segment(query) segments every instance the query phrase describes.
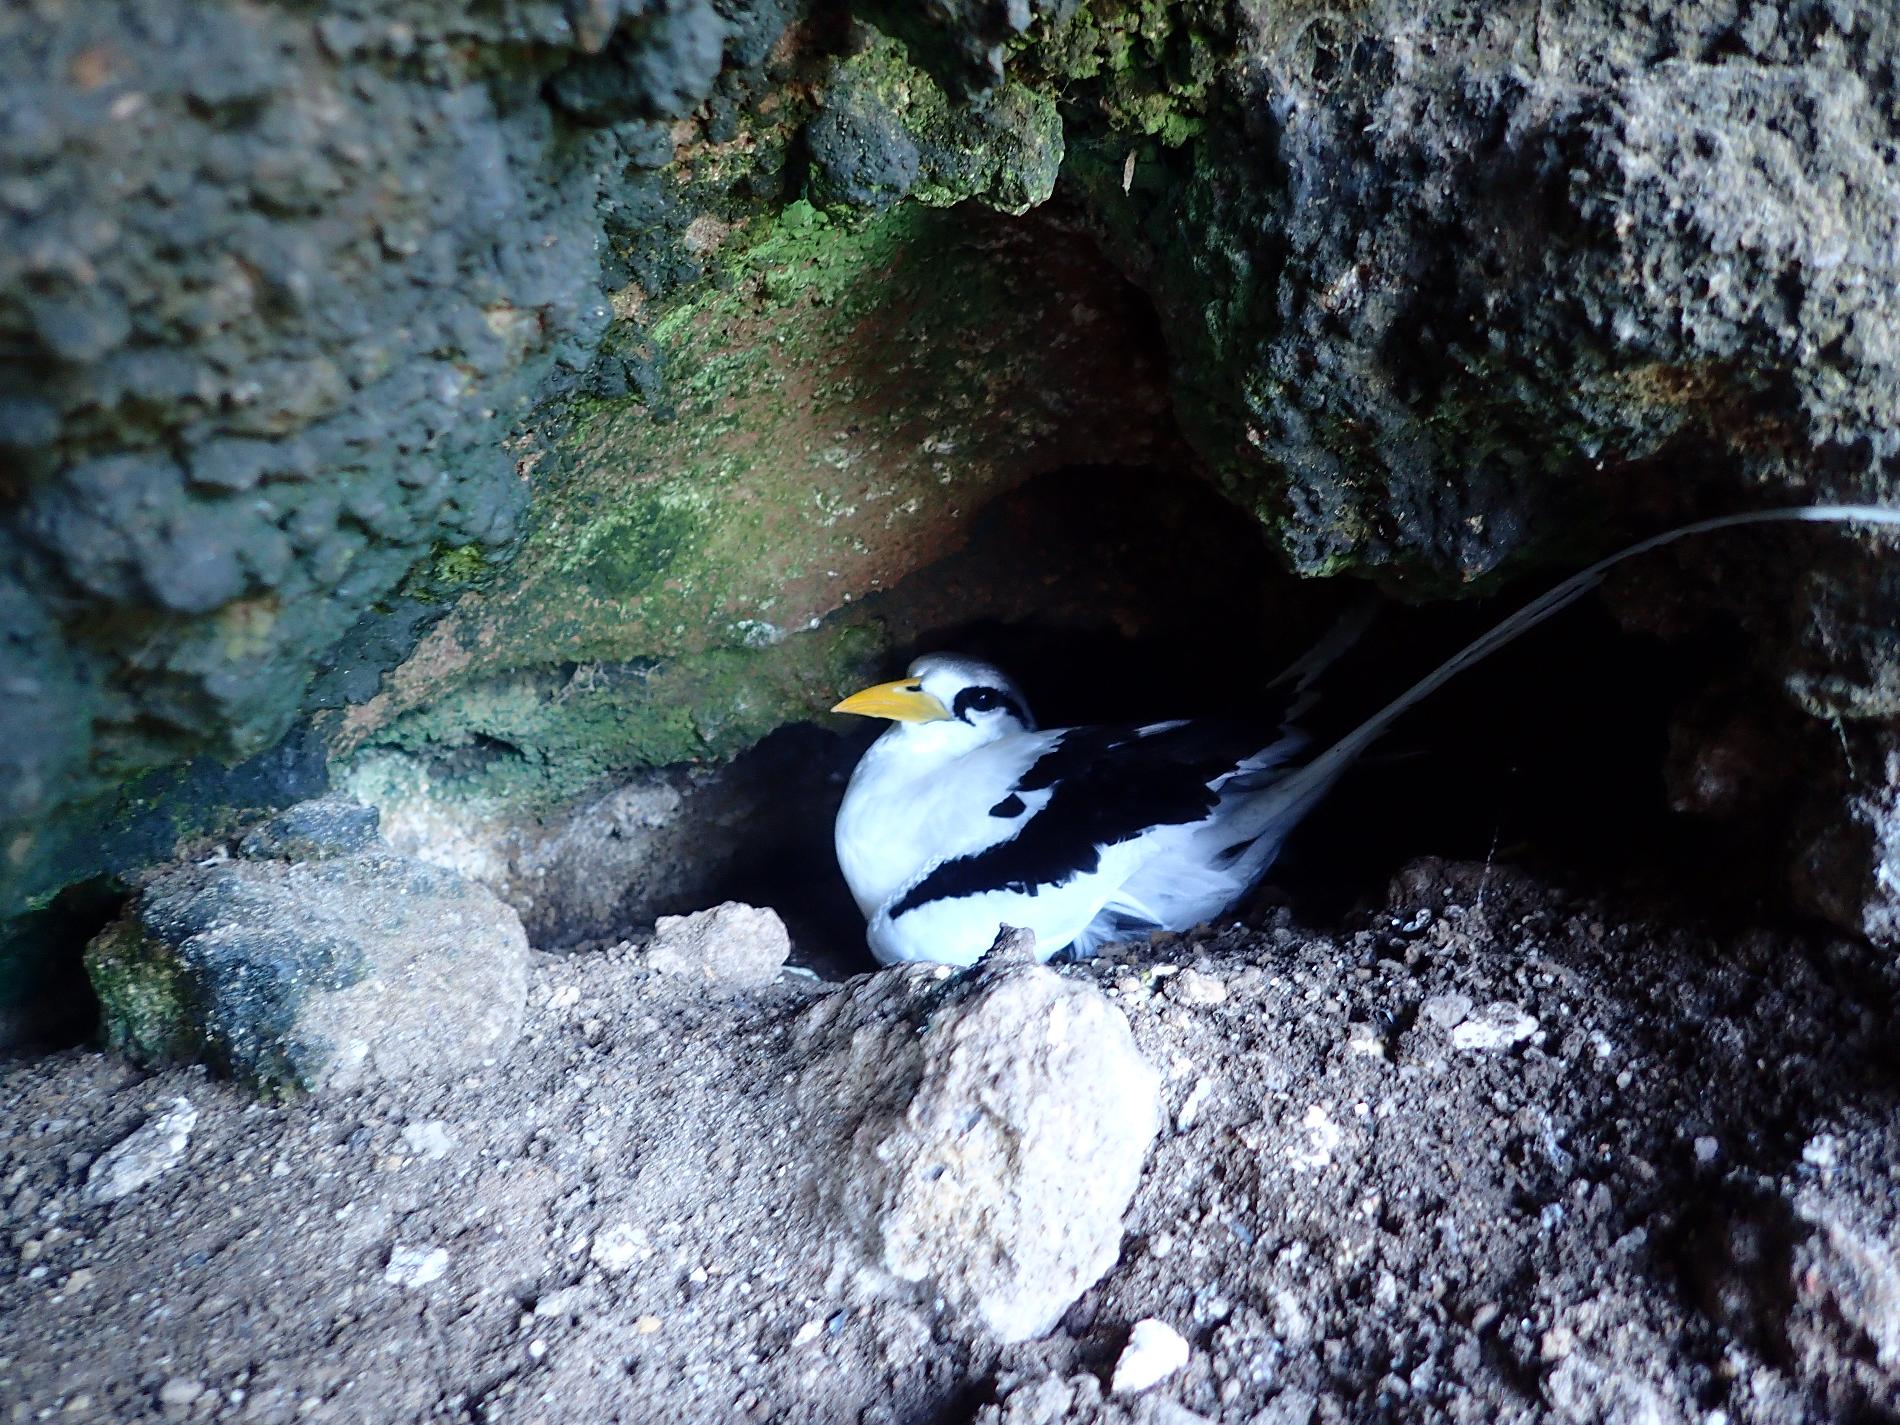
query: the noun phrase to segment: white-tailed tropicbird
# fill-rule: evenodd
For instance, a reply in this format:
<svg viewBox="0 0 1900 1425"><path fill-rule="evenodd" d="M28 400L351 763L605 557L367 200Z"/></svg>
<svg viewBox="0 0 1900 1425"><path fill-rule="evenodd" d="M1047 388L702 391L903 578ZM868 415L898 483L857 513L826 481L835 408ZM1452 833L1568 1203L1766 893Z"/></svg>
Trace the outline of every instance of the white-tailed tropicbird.
<svg viewBox="0 0 1900 1425"><path fill-rule="evenodd" d="M1665 532L1611 555L1568 579L1504 620L1330 745L1316 748L1297 726L1314 680L1357 630L1346 624L1276 681L1278 732L1264 740L1228 724L1199 720L1038 730L1018 686L993 665L947 653L918 658L904 678L864 689L832 710L887 719L893 724L864 754L849 784L834 827L838 861L867 924L870 949L883 965L922 960L968 966L987 952L1003 925L1032 930L1043 959L1064 949L1090 956L1106 943L1160 930L1185 930L1229 910L1266 873L1288 833L1349 765L1394 719L1456 675L1595 588L1612 565L1686 536L1745 525L1787 521L1900 525L1900 511L1873 506L1806 506L1717 517Z"/></svg>

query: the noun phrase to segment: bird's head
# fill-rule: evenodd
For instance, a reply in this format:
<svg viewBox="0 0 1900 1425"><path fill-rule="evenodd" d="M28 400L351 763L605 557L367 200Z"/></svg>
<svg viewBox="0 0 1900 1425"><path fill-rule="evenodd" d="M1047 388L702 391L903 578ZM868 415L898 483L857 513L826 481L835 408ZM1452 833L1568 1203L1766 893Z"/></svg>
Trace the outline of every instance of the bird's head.
<svg viewBox="0 0 1900 1425"><path fill-rule="evenodd" d="M962 748L978 746L1011 733L1034 730L1035 724L1020 689L1004 672L989 664L957 654L931 654L913 660L904 678L866 688L837 704L831 711L887 719L899 735Z"/></svg>

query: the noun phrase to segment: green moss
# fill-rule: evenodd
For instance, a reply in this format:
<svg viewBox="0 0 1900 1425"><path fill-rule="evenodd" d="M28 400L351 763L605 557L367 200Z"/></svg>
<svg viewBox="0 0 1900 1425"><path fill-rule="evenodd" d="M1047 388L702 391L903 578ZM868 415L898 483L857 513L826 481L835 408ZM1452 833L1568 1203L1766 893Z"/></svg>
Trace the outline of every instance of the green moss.
<svg viewBox="0 0 1900 1425"><path fill-rule="evenodd" d="M719 648L672 660L595 665L566 674L546 670L495 680L403 719L378 741L429 763L432 795L460 801L486 801L537 812L552 808L612 777L644 768L715 760L734 755L787 722L808 719L872 676L887 641L875 625L845 622L765 648ZM376 800L380 789L357 782L356 792Z"/></svg>
<svg viewBox="0 0 1900 1425"><path fill-rule="evenodd" d="M861 565L868 538L886 538L904 486L931 470L910 501L917 513L955 504L966 484L994 477L928 456L934 432L953 429L979 459L1013 439L1009 431L962 433L959 426L1009 374L1006 353L1032 348L1043 316L997 273L957 219L912 206L851 223L796 202L783 215L737 234L721 255L719 276L657 315L650 328L668 351L670 420L658 420L641 400L585 398L570 406L548 439L552 459L539 509L501 597L486 612L469 673L480 677L555 663L669 660L791 633L834 606L834 572Z"/></svg>
<svg viewBox="0 0 1900 1425"><path fill-rule="evenodd" d="M820 111L806 133L811 158L810 195L822 206L879 210L904 197L939 208L970 200L1017 215L1049 199L1063 156L1063 129L1053 96L1011 79L965 99L952 99L927 72L914 65L904 44L868 28L860 31L854 51L831 65L822 82Z"/></svg>
<svg viewBox="0 0 1900 1425"><path fill-rule="evenodd" d="M1031 469L1049 420L1040 395L1051 331L1070 328L1075 294L1052 289L1045 268L1021 244L983 240L968 216L911 205L851 220L799 203L729 236L713 279L644 319L667 351L669 421L635 398L577 400L548 428L539 502L507 582L449 617L422 702L400 709L364 742L430 766L432 793L546 807L635 768L729 757L787 721L809 718L874 671L886 637L849 600L886 577L956 547L966 518Z"/></svg>
<svg viewBox="0 0 1900 1425"><path fill-rule="evenodd" d="M191 1062L203 1051L203 1039L193 1028L189 990L175 961L147 942L134 920L128 917L107 928L89 944L85 957L86 971L100 1002L101 1022L109 1047L138 1063L154 1066Z"/></svg>
<svg viewBox="0 0 1900 1425"><path fill-rule="evenodd" d="M438 544L428 558L414 567L397 588L396 597L434 605L447 603L468 590L486 583L497 570L487 551L477 544L466 543L458 545Z"/></svg>
<svg viewBox="0 0 1900 1425"><path fill-rule="evenodd" d="M674 566L692 552L704 532L705 511L678 502L674 491L664 489L629 500L625 508L606 511L589 524L576 542L567 567L599 594L622 598L642 594L660 585Z"/></svg>
<svg viewBox="0 0 1900 1425"><path fill-rule="evenodd" d="M471 543L451 547L439 548L430 566L432 577L445 584L470 584L480 578L489 569L489 561L481 546Z"/></svg>
<svg viewBox="0 0 1900 1425"><path fill-rule="evenodd" d="M760 221L721 256L721 278L698 302L681 302L655 329L662 341L692 342L694 331L710 316L739 316L750 304L747 297L755 295L771 307L786 308L806 300L818 306L832 306L864 285L866 274L888 268L910 244L928 235L929 218L905 207L865 220L833 215L800 197L771 219ZM747 292L747 283L756 283L756 294Z"/></svg>
<svg viewBox="0 0 1900 1425"><path fill-rule="evenodd" d="M1222 70L1233 50L1226 7L1197 0L1086 0L1066 23L1026 34L1018 42L1018 65L1035 77L1034 82L1061 92L1066 107L1077 112L1092 111L1091 126L1126 138L1149 136L1172 148L1187 143L1202 133Z"/></svg>

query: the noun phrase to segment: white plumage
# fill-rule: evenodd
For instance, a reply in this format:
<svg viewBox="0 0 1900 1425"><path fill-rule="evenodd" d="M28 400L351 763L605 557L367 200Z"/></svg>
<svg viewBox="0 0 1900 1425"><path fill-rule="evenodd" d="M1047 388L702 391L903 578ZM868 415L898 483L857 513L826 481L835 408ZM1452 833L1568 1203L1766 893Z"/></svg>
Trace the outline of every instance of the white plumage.
<svg viewBox="0 0 1900 1425"><path fill-rule="evenodd" d="M908 678L861 693L840 707L894 719L857 765L836 821L839 865L867 922L871 951L884 964L923 960L969 965L988 949L1003 924L1032 929L1044 958L1065 948L1088 955L1113 939L1200 923L1224 910L1249 888L1279 845L1282 766L1306 745L1291 728L1258 747L1223 725L1177 721L1140 726L1036 730L1020 692L1004 672L974 659L934 654L912 663Z"/></svg>
<svg viewBox="0 0 1900 1425"><path fill-rule="evenodd" d="M1350 620L1276 682L1275 731L1249 735L1229 725L1201 721L1038 730L1020 691L1005 672L974 659L937 653L914 661L906 677L848 697L833 710L891 719L892 727L864 754L851 779L834 827L838 862L867 924L870 949L884 965L925 960L968 966L988 950L1003 924L1032 930L1044 959L1067 948L1086 956L1113 941L1159 930L1184 930L1224 913L1266 873L1289 831L1358 755L1399 715L1454 676L1581 597L1616 563L1688 535L1749 524L1793 521L1900 525L1900 512L1872 506L1811 506L1724 516L1666 532L1610 556L1560 584L1476 640L1335 742L1316 750L1297 726L1313 681L1359 631Z"/></svg>

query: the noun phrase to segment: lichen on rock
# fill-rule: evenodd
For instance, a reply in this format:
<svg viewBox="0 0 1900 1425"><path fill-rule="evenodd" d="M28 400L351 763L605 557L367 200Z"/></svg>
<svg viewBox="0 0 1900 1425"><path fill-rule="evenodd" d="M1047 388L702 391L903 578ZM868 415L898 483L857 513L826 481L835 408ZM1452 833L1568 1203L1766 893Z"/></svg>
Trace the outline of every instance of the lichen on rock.
<svg viewBox="0 0 1900 1425"><path fill-rule="evenodd" d="M374 814L348 804L321 802L295 807L241 840L236 858L216 857L159 873L140 891L126 915L99 936L88 951L88 969L101 1003L107 1042L139 1063L155 1067L202 1060L264 1091L308 1090L475 1067L505 1050L518 1031L526 990L528 948L516 914L483 889L446 870L390 854L374 835Z"/></svg>
<svg viewBox="0 0 1900 1425"><path fill-rule="evenodd" d="M1003 82L964 101L952 101L927 73L913 66L903 45L867 28L859 30L855 52L834 62L825 75L817 111L805 130L813 165L808 191L815 202L880 211L906 197L937 208L972 199L1006 213L1021 214L1051 197L1063 155L1063 128L1052 98L1021 83Z"/></svg>
<svg viewBox="0 0 1900 1425"><path fill-rule="evenodd" d="M1301 574L1375 577L1413 597L1461 597L1604 546L1608 529L1773 498L1893 499L1900 369L1892 140L1894 33L1878 6L1819 0L1661 8L1634 0L1503 15L1437 0L1345 4L1053 0L811 6L798 0L519 0L286 7L115 2L14 7L0 23L17 79L0 110L0 414L0 659L13 735L0 755L0 918L43 908L69 882L125 875L183 842L401 757L455 797L567 812L644 768L725 756L822 704L818 690L889 641L855 605L953 547L972 512L1032 472L1079 461L1141 459L1182 431L1202 466ZM1875 722L1900 711L1894 587L1861 573L1864 549L1791 542L1753 578L1681 585L1750 632L1757 666L1823 716ZM1153 305L1170 380L1161 391L1088 316L1127 302L1096 247Z"/></svg>

